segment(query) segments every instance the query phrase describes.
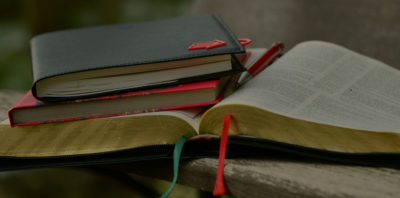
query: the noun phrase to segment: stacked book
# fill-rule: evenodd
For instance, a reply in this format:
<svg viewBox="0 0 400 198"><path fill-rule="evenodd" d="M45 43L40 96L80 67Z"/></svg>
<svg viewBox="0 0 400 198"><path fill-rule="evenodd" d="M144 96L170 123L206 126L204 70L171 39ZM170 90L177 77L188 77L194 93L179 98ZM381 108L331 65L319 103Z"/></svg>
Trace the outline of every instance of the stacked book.
<svg viewBox="0 0 400 198"><path fill-rule="evenodd" d="M149 22L71 30L40 35L32 39L32 68L34 79L33 87L9 112L12 126L31 125L22 127L11 127L5 122L0 123L0 171L26 168L133 162L131 161L172 158L174 146L182 136L190 137L181 156L189 157L215 156L224 121L225 115L230 114L233 122L228 126L230 154L239 156L266 150L277 151L344 162L398 168L400 163L400 105L399 101L400 71L381 62L335 44L319 41L310 41L299 43L266 69L219 102L230 77L242 72L244 68L235 54L244 54L244 48L218 17L210 15ZM218 103L200 114L192 108L181 111L161 111L214 104ZM269 52L253 50L247 62L258 62L257 58Z"/></svg>
<svg viewBox="0 0 400 198"><path fill-rule="evenodd" d="M157 21L86 28L48 33L34 37L31 41L33 84L32 89L26 93L9 112L10 124L16 126L35 125L39 124L135 114L143 112L178 109L216 104L222 98L226 85L230 82L230 77L243 71L243 67L234 54L243 53L244 49L236 38L217 16L213 15L170 19Z"/></svg>

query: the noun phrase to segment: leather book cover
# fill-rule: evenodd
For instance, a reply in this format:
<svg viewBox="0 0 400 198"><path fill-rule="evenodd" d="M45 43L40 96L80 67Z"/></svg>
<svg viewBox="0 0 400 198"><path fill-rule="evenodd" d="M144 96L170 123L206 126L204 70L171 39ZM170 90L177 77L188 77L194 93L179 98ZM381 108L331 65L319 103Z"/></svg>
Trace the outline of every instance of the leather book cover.
<svg viewBox="0 0 400 198"><path fill-rule="evenodd" d="M244 49L235 36L222 21L217 15L204 15L200 16L196 16L167 19L156 21L111 25L59 31L42 34L31 39L31 49L33 82L32 93L36 98L36 83L44 79L56 76L73 73L92 70L126 66L131 66L212 56L239 53L243 53ZM213 41L214 40L221 40L226 42L226 45L212 49L188 50L188 47L197 42ZM216 75L211 75L201 76L201 80L209 79L223 76L228 74L225 71ZM55 101L76 99L78 98L39 98L40 100ZM116 90L118 91L85 96L95 97L101 95L111 94L129 90ZM232 66L231 73L242 71L243 67ZM184 79L185 83L192 80ZM193 79L198 82L198 77Z"/></svg>

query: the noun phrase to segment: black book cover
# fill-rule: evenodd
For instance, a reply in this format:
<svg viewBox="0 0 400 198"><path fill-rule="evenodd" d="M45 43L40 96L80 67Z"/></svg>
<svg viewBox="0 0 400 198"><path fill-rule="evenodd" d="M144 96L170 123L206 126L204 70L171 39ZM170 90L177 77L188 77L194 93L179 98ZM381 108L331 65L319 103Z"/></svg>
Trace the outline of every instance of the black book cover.
<svg viewBox="0 0 400 198"><path fill-rule="evenodd" d="M217 15L203 15L201 16L196 16L177 18L154 21L93 27L69 30L47 33L34 37L31 41L31 47L33 82L32 92L37 98L36 83L43 79L60 75L91 70L125 66L131 66L162 62L228 54L243 53L244 49L233 34L221 20ZM197 50L188 50L189 45L199 42L212 41L215 40L221 40L227 42L227 45L207 50L205 49ZM223 73L204 76L200 77L204 80L229 74L223 71ZM39 98L37 99L52 101L76 99L77 98ZM85 97L103 95L127 90L116 91L84 96ZM232 66L232 73L242 71L242 67ZM197 81L200 78L193 78ZM189 79L184 79L185 83Z"/></svg>

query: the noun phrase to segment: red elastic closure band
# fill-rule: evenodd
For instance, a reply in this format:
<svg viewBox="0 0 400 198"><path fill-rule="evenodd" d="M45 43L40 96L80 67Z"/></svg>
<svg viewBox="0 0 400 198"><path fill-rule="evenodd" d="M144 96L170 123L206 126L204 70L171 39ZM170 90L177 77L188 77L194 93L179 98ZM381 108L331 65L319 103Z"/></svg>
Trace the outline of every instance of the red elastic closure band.
<svg viewBox="0 0 400 198"><path fill-rule="evenodd" d="M231 114L226 114L224 118L223 124L222 133L220 141L219 160L217 170L217 174L216 181L213 193L214 196L217 196L222 195L226 193L226 190L225 185L223 180L224 170L224 165L226 154L228 138L229 130L231 119Z"/></svg>
<svg viewBox="0 0 400 198"><path fill-rule="evenodd" d="M248 45L252 43L252 40L248 38L242 38L240 39L239 40L240 44L243 46L244 46Z"/></svg>
<svg viewBox="0 0 400 198"><path fill-rule="evenodd" d="M214 40L212 41L205 42L201 42L193 43L190 47L189 45L188 50L208 49L210 49L226 45L227 43L227 42L219 40ZM247 38L246 38L239 39L239 41L242 46L244 46L248 45L252 43L252 40Z"/></svg>
<svg viewBox="0 0 400 198"><path fill-rule="evenodd" d="M206 49L210 49L226 45L227 43L228 42L217 40L213 40L215 41L201 42L195 43L190 46L189 46L188 50Z"/></svg>

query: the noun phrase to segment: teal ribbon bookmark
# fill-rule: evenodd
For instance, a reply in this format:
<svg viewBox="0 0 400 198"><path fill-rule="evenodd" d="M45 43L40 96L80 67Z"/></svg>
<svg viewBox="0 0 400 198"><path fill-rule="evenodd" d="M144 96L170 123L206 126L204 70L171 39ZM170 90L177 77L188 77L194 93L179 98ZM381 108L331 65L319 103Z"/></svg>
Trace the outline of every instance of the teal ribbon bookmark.
<svg viewBox="0 0 400 198"><path fill-rule="evenodd" d="M179 166L180 159L184 144L187 138L188 137L182 136L181 136L175 145L173 155L173 168L174 174L172 183L170 187L165 194L160 197L161 198L166 198L169 196L173 189L175 185L178 178Z"/></svg>

